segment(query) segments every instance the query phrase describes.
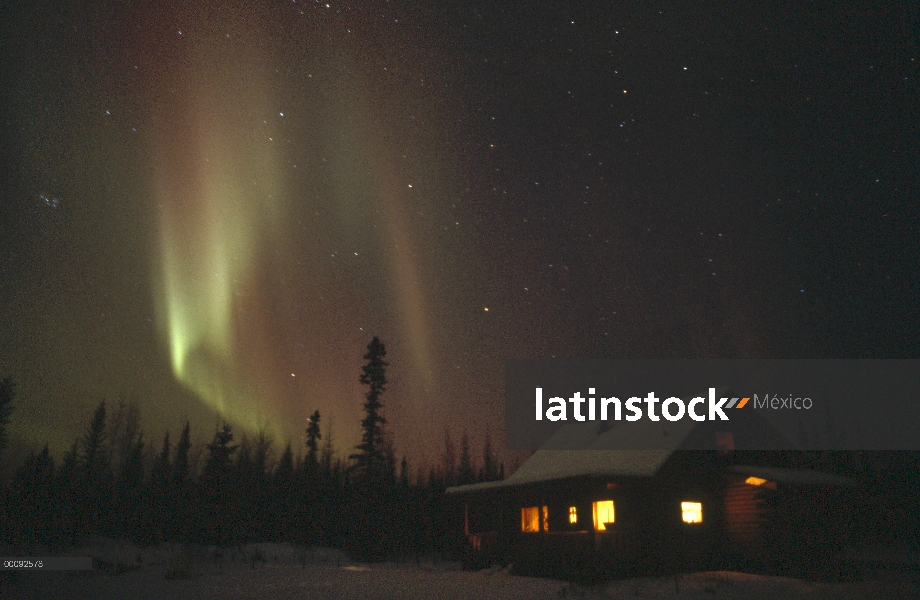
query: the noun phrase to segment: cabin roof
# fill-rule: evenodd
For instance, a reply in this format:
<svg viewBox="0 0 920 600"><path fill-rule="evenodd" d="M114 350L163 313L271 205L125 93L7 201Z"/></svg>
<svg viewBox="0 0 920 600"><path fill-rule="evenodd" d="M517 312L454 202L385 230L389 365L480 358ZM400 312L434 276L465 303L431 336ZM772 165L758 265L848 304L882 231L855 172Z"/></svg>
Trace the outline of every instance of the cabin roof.
<svg viewBox="0 0 920 600"><path fill-rule="evenodd" d="M650 477L655 475L671 455L671 451L603 450L539 450L513 474L504 481L486 482L453 487L446 490L449 494L461 494L583 476L627 476ZM728 471L742 475L753 476L789 485L806 486L854 487L855 482L852 478L824 472L806 469L771 467L752 465L737 465L728 467Z"/></svg>
<svg viewBox="0 0 920 600"><path fill-rule="evenodd" d="M445 491L450 494L462 494L579 477L606 477L611 476L654 477L675 451L684 448L698 424L690 419L673 422L662 419L656 422L644 419L627 427L618 427L616 422L575 422L564 425L512 475L503 481L477 483L449 488ZM729 471L792 485L848 487L854 485L853 479L812 470L745 465L729 467Z"/></svg>
<svg viewBox="0 0 920 600"><path fill-rule="evenodd" d="M448 488L446 493L465 493L497 488L510 487L540 482L587 476L628 476L649 477L654 476L671 455L671 451L651 450L538 450L513 474L503 481L479 483Z"/></svg>
<svg viewBox="0 0 920 600"><path fill-rule="evenodd" d="M513 474L503 481L478 483L448 488L447 493L466 493L576 477L593 476L624 476L653 477L673 453L677 450L692 431L696 423L692 421L671 422L663 420L656 422L644 420L628 427L613 426L605 430L596 422L579 422L567 424L561 428ZM623 450L622 448L640 448L647 444L651 449L637 449ZM654 446L648 442L657 437Z"/></svg>

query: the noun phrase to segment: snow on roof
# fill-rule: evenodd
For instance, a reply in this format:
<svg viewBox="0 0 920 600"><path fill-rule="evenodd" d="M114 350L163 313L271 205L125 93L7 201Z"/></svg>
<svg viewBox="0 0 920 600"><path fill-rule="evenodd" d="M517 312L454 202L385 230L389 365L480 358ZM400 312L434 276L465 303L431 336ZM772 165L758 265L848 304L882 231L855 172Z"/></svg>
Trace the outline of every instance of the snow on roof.
<svg viewBox="0 0 920 600"><path fill-rule="evenodd" d="M671 451L653 450L538 450L513 474L503 481L479 483L448 488L446 493L464 493L581 476L653 476L660 468L672 453Z"/></svg>
<svg viewBox="0 0 920 600"><path fill-rule="evenodd" d="M700 423L685 419L676 422L643 420L625 426L612 422L575 422L564 425L512 475L503 481L478 483L448 488L446 493L459 494L579 477L629 476L653 477L676 450L688 448L684 443L693 444L688 438ZM851 486L855 483L849 478L813 470L754 466L739 466L729 468L734 472L794 485L808 485Z"/></svg>
<svg viewBox="0 0 920 600"><path fill-rule="evenodd" d="M645 420L622 427L614 426L604 431L598 422L579 422L567 424L561 428L513 474L503 481L479 483L448 488L447 493L465 493L582 476L632 476L649 477L654 476L675 450L679 448L695 427L696 422L688 420L673 422L663 420L656 422Z"/></svg>

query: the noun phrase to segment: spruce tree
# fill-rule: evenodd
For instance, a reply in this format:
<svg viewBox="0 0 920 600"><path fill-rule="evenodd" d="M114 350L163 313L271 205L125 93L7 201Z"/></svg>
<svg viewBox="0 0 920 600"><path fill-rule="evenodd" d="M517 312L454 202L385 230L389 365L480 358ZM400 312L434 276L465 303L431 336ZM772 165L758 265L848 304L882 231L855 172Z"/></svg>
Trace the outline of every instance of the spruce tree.
<svg viewBox="0 0 920 600"><path fill-rule="evenodd" d="M138 490L143 485L145 472L144 467L144 462L145 444L142 431L135 438L135 440L126 458L121 479L127 489L134 491Z"/></svg>
<svg viewBox="0 0 920 600"><path fill-rule="evenodd" d="M240 445L229 445L234 439L232 428L229 424L225 423L221 429L215 432L214 440L206 446L209 452L208 460L205 466L205 475L211 477L222 478L229 474L231 469L232 464L231 457L238 449Z"/></svg>
<svg viewBox="0 0 920 600"><path fill-rule="evenodd" d="M366 483L375 483L381 480L386 469L385 442L383 430L386 421L380 412L383 406L380 399L387 383L385 372L388 365L384 360L386 352L384 344L375 336L367 347L367 352L363 357L367 362L362 368L360 382L369 387L364 405L366 417L361 421L362 433L362 442L355 448L359 451L348 458L355 461L354 469L357 480Z"/></svg>
<svg viewBox="0 0 920 600"><path fill-rule="evenodd" d="M89 425L80 440L79 466L79 501L77 511L77 534L91 533L108 535L112 514L109 509L111 500L111 475L109 465L108 439L106 425L107 413L104 399L97 407Z"/></svg>
<svg viewBox="0 0 920 600"><path fill-rule="evenodd" d="M169 431L167 431L164 437L162 448L156 457L152 468L149 487L150 493L150 511L145 520L147 542L163 542L165 531L165 523L168 517L167 509L171 483L170 470L170 454L171 448Z"/></svg>
<svg viewBox="0 0 920 600"><path fill-rule="evenodd" d="M188 420L180 436L180 439L176 447L176 451L172 470L174 483L181 484L187 480L189 473L189 453L191 445L190 440L190 426Z"/></svg>
<svg viewBox="0 0 920 600"><path fill-rule="evenodd" d="M253 449L252 466L254 475L260 485L264 483L270 472L270 464L273 454L272 448L274 440L265 427L261 427Z"/></svg>
<svg viewBox="0 0 920 600"><path fill-rule="evenodd" d="M201 508L204 514L205 539L218 543L226 543L235 538L237 542L241 531L239 520L232 518L230 502L232 495L234 465L232 461L233 454L239 449L239 445L230 445L234 438L231 426L225 423L221 429L216 431L212 443L206 445L209 454L201 481L201 490L203 501Z"/></svg>
<svg viewBox="0 0 920 600"><path fill-rule="evenodd" d="M407 459L404 455L400 464L400 475L399 475L401 487L404 489L408 489L409 485L409 468Z"/></svg>
<svg viewBox="0 0 920 600"><path fill-rule="evenodd" d="M279 460L274 477L276 481L287 484L290 483L292 477L294 465L293 454L290 443L288 443Z"/></svg>
<svg viewBox="0 0 920 600"><path fill-rule="evenodd" d="M386 525L392 520L391 495L395 462L390 441L384 432L385 420L381 413L382 405L380 398L386 387L386 368L388 364L383 360L386 354L385 345L375 336L368 346L364 358L367 362L362 368L360 382L368 387L364 404L365 418L361 421L362 433L361 443L356 447L357 452L349 457L354 461L346 488L350 487L353 493L350 510L354 519L347 525L348 547L352 555L362 560L379 560L389 553L392 537Z"/></svg>
<svg viewBox="0 0 920 600"><path fill-rule="evenodd" d="M498 479L498 466L496 463L496 458L492 446L491 437L487 432L485 440L483 452L483 465L482 472L483 474L482 481L494 481Z"/></svg>
<svg viewBox="0 0 920 600"><path fill-rule="evenodd" d="M106 426L106 408L104 400L97 406L89 426L81 439L81 445L80 464L86 476L90 478L100 477L107 462L106 443L107 439Z"/></svg>
<svg viewBox="0 0 920 600"><path fill-rule="evenodd" d="M295 499L293 494L294 484L294 458L290 442L288 442L272 475L270 484L271 490L270 503L272 507L273 525L271 531L274 541L291 541L292 526L296 515Z"/></svg>
<svg viewBox="0 0 920 600"><path fill-rule="evenodd" d="M447 426L445 424L444 431L444 436L445 450L442 459L441 471L437 479L443 486L448 487L456 485L457 474L456 451Z"/></svg>
<svg viewBox="0 0 920 600"><path fill-rule="evenodd" d="M318 465L318 442L322 437L320 427L320 413L317 409L310 418L308 426L306 430L306 444L308 451L306 459L308 468L312 473Z"/></svg>
<svg viewBox="0 0 920 600"><path fill-rule="evenodd" d="M119 478L125 477L126 466L141 434L141 413L139 404L136 400L128 401L122 398L111 412L107 410L107 430L106 434L110 453L110 464L114 474Z"/></svg>
<svg viewBox="0 0 920 600"><path fill-rule="evenodd" d="M8 437L6 430L13 408L13 402L15 390L15 384L10 378L0 378L0 454L7 445Z"/></svg>
<svg viewBox="0 0 920 600"><path fill-rule="evenodd" d="M143 432L139 432L136 436L133 444L129 450L122 467L122 473L119 479L117 489L117 515L119 522L117 531L133 539L140 539L142 520L142 506L145 500L143 492L144 480L144 458L145 444L143 440Z"/></svg>
<svg viewBox="0 0 920 600"><path fill-rule="evenodd" d="M333 420L330 416L327 427L327 432L320 459L322 476L327 482L333 480L333 466L335 455L335 451L333 441Z"/></svg>
<svg viewBox="0 0 920 600"><path fill-rule="evenodd" d="M164 493L162 505L162 534L166 540L187 542L192 540L192 525L196 517L196 512L201 509L196 505L192 496L193 489L190 485L190 472L189 455L191 447L190 436L190 425L187 421L176 445L171 467L166 475L168 480L163 489Z"/></svg>
<svg viewBox="0 0 920 600"><path fill-rule="evenodd" d="M151 485L157 493L163 492L168 483L170 468L170 452L171 448L168 430L164 437L162 448L157 457L155 458L151 473Z"/></svg>
<svg viewBox="0 0 920 600"><path fill-rule="evenodd" d="M41 452L37 454L33 453L17 470L13 479L6 491L4 518L8 515L12 517L5 525L7 540L15 546L23 546L38 543L46 543L51 540L53 532L52 523L53 512L52 499L52 483L54 475L54 462L46 444Z"/></svg>
<svg viewBox="0 0 920 600"><path fill-rule="evenodd" d="M473 482L475 478L475 472L470 451L470 446L468 433L465 430L461 439L461 453L459 462L458 477L458 484L463 485L468 484Z"/></svg>

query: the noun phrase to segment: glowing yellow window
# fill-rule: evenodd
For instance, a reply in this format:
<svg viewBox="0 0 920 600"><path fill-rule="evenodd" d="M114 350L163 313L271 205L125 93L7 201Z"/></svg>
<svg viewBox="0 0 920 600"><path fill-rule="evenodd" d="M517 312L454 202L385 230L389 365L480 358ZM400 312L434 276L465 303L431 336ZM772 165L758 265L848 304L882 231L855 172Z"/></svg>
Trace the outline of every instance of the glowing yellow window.
<svg viewBox="0 0 920 600"><path fill-rule="evenodd" d="M543 505L542 510L542 521L543 531L549 531L548 514L548 507Z"/></svg>
<svg viewBox="0 0 920 600"><path fill-rule="evenodd" d="M593 502L593 513L594 527L596 531L604 531L608 528L605 526L615 522L614 504L612 500Z"/></svg>
<svg viewBox="0 0 920 600"><path fill-rule="evenodd" d="M538 507L521 508L521 516L522 522L521 526L523 532L539 532L539 511Z"/></svg>
<svg viewBox="0 0 920 600"><path fill-rule="evenodd" d="M572 525L573 524L577 523L577 507L573 506L569 508L569 521Z"/></svg>
<svg viewBox="0 0 920 600"><path fill-rule="evenodd" d="M755 486L763 486L764 488L775 489L777 488L776 482L753 476L746 478L744 483Z"/></svg>
<svg viewBox="0 0 920 600"><path fill-rule="evenodd" d="M683 522L688 523L701 523L703 519L702 516L702 504L697 502L682 502L681 505Z"/></svg>

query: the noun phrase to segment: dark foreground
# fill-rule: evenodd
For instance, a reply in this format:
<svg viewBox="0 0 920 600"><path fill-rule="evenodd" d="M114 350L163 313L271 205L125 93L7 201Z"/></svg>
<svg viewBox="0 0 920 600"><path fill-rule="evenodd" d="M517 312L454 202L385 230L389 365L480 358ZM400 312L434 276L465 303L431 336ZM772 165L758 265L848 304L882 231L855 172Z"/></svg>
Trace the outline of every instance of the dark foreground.
<svg viewBox="0 0 920 600"><path fill-rule="evenodd" d="M3 573L4 580L0 585L0 598L25 599L183 599L196 600L267 599L334 599L338 600L413 599L534 600L571 597L642 599L771 600L777 598L827 600L920 598L920 579L909 573L876 574L861 582L829 583L728 572L693 573L674 577L652 577L614 581L589 588L549 579L515 576L507 570L462 571L456 563L435 562L391 563L367 565L352 563L336 551L319 549L302 551L268 546L260 549L240 549L233 552L199 548L193 552L173 550L136 554L131 551L99 553L114 558L111 562L97 560L97 569L84 572L34 572ZM131 566L132 555L138 561Z"/></svg>

